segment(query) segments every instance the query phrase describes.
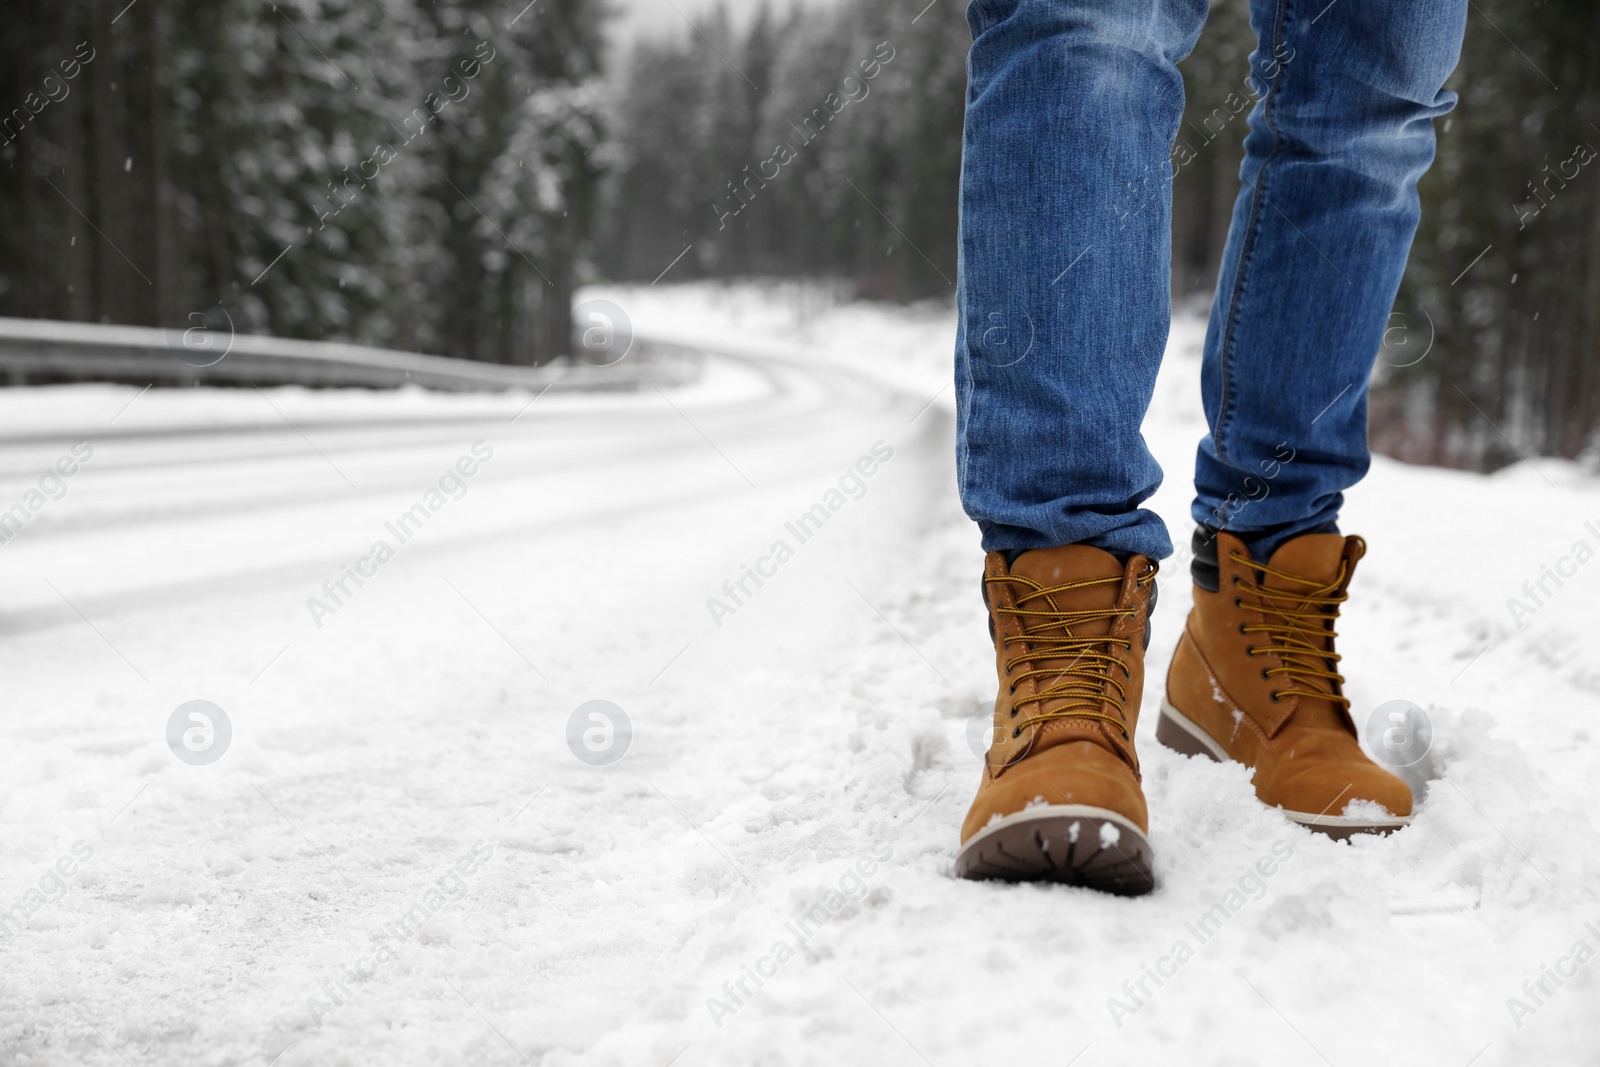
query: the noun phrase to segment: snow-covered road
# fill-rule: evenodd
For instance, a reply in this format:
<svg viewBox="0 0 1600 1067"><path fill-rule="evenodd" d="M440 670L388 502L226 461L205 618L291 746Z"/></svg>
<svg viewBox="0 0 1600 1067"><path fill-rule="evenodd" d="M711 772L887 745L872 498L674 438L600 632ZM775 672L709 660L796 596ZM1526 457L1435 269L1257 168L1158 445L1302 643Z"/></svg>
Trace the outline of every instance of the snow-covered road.
<svg viewBox="0 0 1600 1067"><path fill-rule="evenodd" d="M1414 826L1392 837L1337 844L1300 830L1256 804L1243 772L1166 753L1140 723L1160 888L1134 901L1067 888L963 883L951 878L957 826L979 774L970 716L993 695L975 533L953 498L948 313L815 307L693 287L609 292L643 330L750 352L754 358L710 358L697 385L635 395L470 397L265 390L167 392L84 386L0 392L0 511L22 501L28 521L0 547L0 960L0 1064L938 1064L1587 1064L1600 949L1600 760L1590 739L1600 702L1594 604L1600 588L1600 488L1573 465L1541 460L1489 478L1378 462L1345 521L1371 543L1342 633L1358 716L1401 697L1431 710L1436 779ZM1199 432L1195 322L1180 322L1146 430L1169 475L1154 504L1186 539L1184 476ZM221 758L191 766L168 747L169 718L194 699L220 706L232 731ZM1185 566L1170 562L1155 623L1149 711L1188 604ZM1520 620L1506 606L1547 563L1565 576Z"/></svg>

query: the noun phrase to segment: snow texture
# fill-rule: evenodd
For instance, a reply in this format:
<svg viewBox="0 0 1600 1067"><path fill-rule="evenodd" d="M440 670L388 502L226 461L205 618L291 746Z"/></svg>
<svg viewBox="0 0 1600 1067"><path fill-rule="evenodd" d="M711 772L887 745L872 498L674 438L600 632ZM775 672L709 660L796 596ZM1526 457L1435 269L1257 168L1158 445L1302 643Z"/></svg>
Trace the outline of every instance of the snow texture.
<svg viewBox="0 0 1600 1067"><path fill-rule="evenodd" d="M959 825L981 770L967 728L993 698L993 657L976 588L982 557L953 491L949 310L840 306L816 290L696 287L606 290L641 330L750 354L709 360L699 383L662 395L468 397L331 391L43 387L0 392L1 510L21 502L26 523L2 545L7 708L0 730L0 1061L8 1065L257 1064L1060 1064L1591 1063L1600 921L1595 864L1600 664L1593 649L1600 491L1576 465L1537 459L1488 477L1377 461L1344 516L1371 544L1340 628L1357 723L1388 699L1414 700L1432 718L1434 782L1412 826L1392 836L1334 843L1256 802L1244 769L1176 755L1154 741L1154 707L1189 599L1183 558L1166 563L1139 733L1159 889L1132 901L1072 888L964 882L951 877ZM1199 321L1179 318L1145 431L1171 476L1152 502L1187 542L1187 473L1203 425L1198 398ZM167 741L174 709L199 698L223 708L233 735L220 759L192 766ZM413 515L403 542L387 526Z"/></svg>

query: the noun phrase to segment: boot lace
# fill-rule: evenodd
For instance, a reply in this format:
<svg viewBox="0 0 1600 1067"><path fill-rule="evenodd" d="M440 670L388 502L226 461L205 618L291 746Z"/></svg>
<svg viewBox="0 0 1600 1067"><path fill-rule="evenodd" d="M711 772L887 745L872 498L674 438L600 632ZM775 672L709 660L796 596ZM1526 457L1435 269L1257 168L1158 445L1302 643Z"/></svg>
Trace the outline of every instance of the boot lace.
<svg viewBox="0 0 1600 1067"><path fill-rule="evenodd" d="M1132 640L1109 635L1076 636L1072 627L1105 619L1109 631L1111 621L1130 612L1120 607L1074 610L1057 608L1055 595L1105 584L1121 585L1123 576L1086 579L1046 587L1018 574L987 577L987 583L1017 583L1030 590L1016 599L1014 608L999 607L996 614L1020 617L1024 632L1003 637L1003 647L1021 644L1021 653L1005 661L1011 697L1025 680L1049 678L1052 683L1012 706L1010 715L1015 719L1023 706L1042 707L1045 701L1067 699L1072 702L1052 710L1030 713L1013 726L1013 739L1030 725L1064 719L1102 720L1118 728L1126 740L1126 690L1114 672L1120 668L1126 679L1131 677L1124 663L1110 652L1117 647L1131 651ZM1147 571L1135 580L1142 587L1155 579L1159 566L1152 561ZM1065 667L1041 667L1047 661L1068 661ZM1029 669L1013 675L1013 668L1025 664ZM1109 703L1116 710L1114 715L1101 710ZM1108 683L1115 695L1106 693Z"/></svg>
<svg viewBox="0 0 1600 1067"><path fill-rule="evenodd" d="M1242 597L1235 597L1235 607L1243 606L1269 617L1266 623L1240 625L1240 633L1268 635L1268 644L1247 646L1247 655L1277 655L1278 665L1262 670L1263 678L1286 677L1292 686L1271 692L1274 703L1292 695L1325 700L1349 708L1350 700L1339 693L1345 678L1335 667L1342 657L1331 648L1337 635L1332 626L1349 595L1340 591L1347 577L1348 562L1341 561L1339 574L1329 585L1266 566L1234 552L1229 559L1254 571L1277 578L1298 588L1275 589L1235 576L1235 584L1256 601L1248 604ZM1331 683L1327 690L1316 688L1316 678Z"/></svg>

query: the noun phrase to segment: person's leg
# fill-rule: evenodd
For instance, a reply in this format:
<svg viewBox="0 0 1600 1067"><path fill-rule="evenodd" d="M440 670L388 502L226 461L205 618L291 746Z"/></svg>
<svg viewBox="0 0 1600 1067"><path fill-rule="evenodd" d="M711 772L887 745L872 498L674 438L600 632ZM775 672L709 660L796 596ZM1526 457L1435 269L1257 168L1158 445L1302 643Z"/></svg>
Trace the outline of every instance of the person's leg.
<svg viewBox="0 0 1600 1067"><path fill-rule="evenodd" d="M1162 522L1139 504L1159 485L1160 471L1139 433L1167 338L1170 314L1170 151L1184 104L1175 63L1191 47L1205 16L1206 0L974 0L960 211L960 334L957 351L958 469L963 505L981 527L986 550L984 591L995 648L998 687L983 778L962 827L956 872L964 878L1053 879L1134 895L1154 888L1153 858L1134 742L1143 687L1143 659L1157 558L1172 551Z"/></svg>
<svg viewBox="0 0 1600 1067"><path fill-rule="evenodd" d="M1434 155L1432 121L1454 103L1441 87L1457 60L1467 0L1251 0L1260 45L1253 60L1265 94L1252 112L1239 199L1229 237L1204 360L1203 391L1211 432L1198 453L1194 518L1206 527L1195 536L1193 608L1172 659L1156 737L1178 751L1247 765L1257 797L1292 820L1335 836L1397 830L1410 822L1414 801L1408 786L1361 749L1334 631L1366 542L1334 532L1343 492L1367 471L1366 386L1419 216L1415 183Z"/></svg>
<svg viewBox="0 0 1600 1067"><path fill-rule="evenodd" d="M1309 531L1333 531L1344 491L1358 481L1370 466L1366 434L1367 382L1383 337L1420 213L1415 183L1434 158L1433 119L1451 109L1456 97L1441 88L1459 56L1468 0L1252 0L1251 17L1259 42L1251 63L1261 97L1250 115L1241 190L1228 236L1204 353L1202 392L1211 432L1198 448L1193 516L1198 523L1238 534L1256 559L1266 560L1282 542Z"/></svg>
<svg viewBox="0 0 1600 1067"><path fill-rule="evenodd" d="M1160 518L1139 506L1160 484L1161 472L1139 432L1167 340L1170 316L1170 153L1183 109L1183 84L1174 64L1191 49L1206 15L1206 0L972 0L967 15L973 33L961 177L957 347L958 475L963 506L981 528L985 550L1008 552L1084 542L1126 558L1135 553L1161 559L1172 549Z"/></svg>

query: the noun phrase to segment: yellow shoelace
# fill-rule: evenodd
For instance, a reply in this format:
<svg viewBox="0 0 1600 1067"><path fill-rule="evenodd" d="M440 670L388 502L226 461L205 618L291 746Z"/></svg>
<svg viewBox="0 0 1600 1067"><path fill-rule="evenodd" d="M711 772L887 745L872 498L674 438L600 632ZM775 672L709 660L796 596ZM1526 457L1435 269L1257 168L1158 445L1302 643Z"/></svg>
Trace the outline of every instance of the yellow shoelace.
<svg viewBox="0 0 1600 1067"><path fill-rule="evenodd" d="M997 614L1022 618L1023 634L1003 637L1003 648L1021 642L1023 652L1006 662L1010 696L1025 679L1050 678L1052 683L1012 706L1013 719L1021 707L1064 698L1073 702L1050 711L1025 716L1014 726L1012 737L1019 737L1022 729L1036 723L1069 718L1104 721L1118 727L1126 738L1124 709L1127 693L1112 671L1127 668L1109 651L1116 646L1131 650L1132 640L1105 635L1080 637L1073 634L1073 627L1100 620L1110 621L1129 612L1124 608L1064 610L1057 607L1053 598L1058 594L1105 584L1122 584L1122 576L1088 579L1047 587L1019 575L1004 575L985 578L988 583L1016 582L1031 590L1016 599L1016 608L997 608ZM1144 586L1154 579L1159 566L1154 563L1136 581ZM1071 660L1065 668L1045 668L1038 665L1050 660ZM1100 709L1109 702L1118 714L1110 715ZM1031 669L1012 675L1014 667L1025 664ZM1108 682L1116 696L1105 693Z"/></svg>
<svg viewBox="0 0 1600 1067"><path fill-rule="evenodd" d="M1271 692L1274 703L1290 695L1327 700L1348 708L1350 700L1335 691L1343 685L1343 676L1334 667L1342 657L1332 649L1339 606L1349 598L1339 591L1347 576L1347 563L1342 560L1337 578L1330 585L1272 568L1233 552L1229 559L1255 571L1306 588L1302 591L1270 588L1235 578L1236 585L1259 602L1251 604L1236 596L1235 603L1280 621L1240 626L1241 633L1269 635L1271 644L1247 646L1248 655L1278 655L1280 665L1263 670L1263 677L1287 676L1296 687ZM1312 679L1322 679L1332 683L1329 690L1316 689Z"/></svg>

